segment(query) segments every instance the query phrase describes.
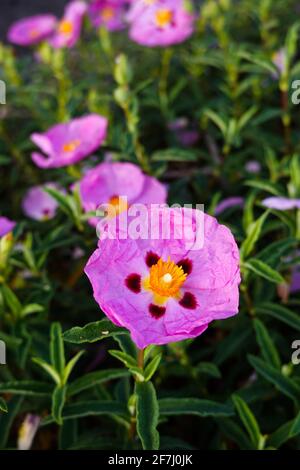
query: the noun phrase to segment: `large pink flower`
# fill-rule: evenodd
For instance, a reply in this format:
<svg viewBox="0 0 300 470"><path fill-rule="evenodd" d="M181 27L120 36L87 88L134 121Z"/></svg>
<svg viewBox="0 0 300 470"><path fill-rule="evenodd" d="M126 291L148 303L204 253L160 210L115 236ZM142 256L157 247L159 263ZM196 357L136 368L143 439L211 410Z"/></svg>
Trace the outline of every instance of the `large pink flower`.
<svg viewBox="0 0 300 470"><path fill-rule="evenodd" d="M124 16L125 12L124 1L108 0L93 0L90 5L89 10L89 14L92 24L96 27L105 26L108 30L113 31L123 29L125 25Z"/></svg>
<svg viewBox="0 0 300 470"><path fill-rule="evenodd" d="M131 24L130 31L130 38L139 44L151 47L158 46L164 47L174 44L180 43L187 39L193 32L194 22L195 16L185 8L184 0L138 0L132 3L132 7L127 16L128 20Z"/></svg>
<svg viewBox="0 0 300 470"><path fill-rule="evenodd" d="M56 125L43 134L36 133L32 134L31 139L42 151L45 155L35 152L32 154L32 158L36 165L42 168L57 168L73 164L88 156L98 148L106 137L107 127L107 119L99 115L93 114L83 117L74 119L67 123L60 124Z"/></svg>
<svg viewBox="0 0 300 470"><path fill-rule="evenodd" d="M9 30L7 37L10 42L18 45L25 46L36 44L48 37L54 32L57 22L57 20L55 16L48 14L43 15L38 15L26 18L19 20L12 25Z"/></svg>
<svg viewBox="0 0 300 470"><path fill-rule="evenodd" d="M219 224L215 218L204 214L199 218L200 212L193 209L181 208L161 208L161 218L153 217L153 208L148 207L144 220L140 221L143 228L148 227L147 232L148 237L139 238L133 237L129 227L127 239L119 234L115 239L103 238L99 243L99 247L93 254L87 264L85 271L93 287L94 297L103 311L113 323L129 329L133 340L139 348L144 348L150 344L163 344L195 337L202 333L211 321L230 317L238 312L239 295L238 286L240 281L239 256L237 245L229 229ZM169 237L164 236L161 230L162 224L170 221ZM201 227L197 222L198 218L203 224L203 244L196 243Z"/></svg>
<svg viewBox="0 0 300 470"><path fill-rule="evenodd" d="M15 222L5 217L1 217L0 215L0 237L2 237L13 230L16 224Z"/></svg>
<svg viewBox="0 0 300 470"><path fill-rule="evenodd" d="M47 184L32 187L28 190L23 199L22 204L22 208L24 213L30 218L41 221L49 220L55 216L58 205L57 201L46 192L45 189L50 188L58 190L60 188L54 183L45 183Z"/></svg>
<svg viewBox="0 0 300 470"><path fill-rule="evenodd" d="M166 202L167 196L167 191L164 185L154 178L146 175L141 171L139 167L131 163L123 163L117 162L113 163L105 162L98 165L86 173L80 183L80 193L83 207L86 212L95 211L101 204L111 204L116 208L116 214L136 202L146 204L158 204ZM96 225L98 220L96 217L90 220L91 224Z"/></svg>
<svg viewBox="0 0 300 470"><path fill-rule="evenodd" d="M70 48L74 46L78 40L80 36L84 14L85 14L87 9L87 5L82 1L76 0L69 3L66 8L62 20L59 22L55 33L49 42L55 48L59 48L66 47Z"/></svg>

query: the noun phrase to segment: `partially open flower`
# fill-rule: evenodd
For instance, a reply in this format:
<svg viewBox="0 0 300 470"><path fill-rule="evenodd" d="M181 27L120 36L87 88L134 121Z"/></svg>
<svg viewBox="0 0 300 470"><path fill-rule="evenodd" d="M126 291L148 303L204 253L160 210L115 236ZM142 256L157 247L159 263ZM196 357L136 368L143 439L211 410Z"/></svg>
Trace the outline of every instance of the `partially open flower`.
<svg viewBox="0 0 300 470"><path fill-rule="evenodd" d="M239 256L237 245L229 229L221 225L212 217L201 213L204 244L198 245L196 240L201 230L197 223L201 211L184 208L161 208L161 218L153 217L152 209L148 207L144 220L138 220L142 227L147 227L147 237L135 238L131 236L129 227L127 239L123 234L113 239L104 239L99 242L99 247L90 258L85 270L93 287L94 297L103 311L115 324L129 329L133 340L140 349L152 344L164 344L198 336L205 330L211 321L229 317L237 313L239 297L238 286L240 281ZM169 224L169 237L165 236L165 223Z"/></svg>
<svg viewBox="0 0 300 470"><path fill-rule="evenodd" d="M131 163L122 163L118 162L112 163L108 162L104 162L87 172L80 183L80 194L83 207L86 212L95 211L103 204L109 204L113 206L117 214L125 210L131 205L136 202L144 204L156 204L165 203L167 198L167 191L164 185L154 178L144 174L139 167ZM98 217L90 219L91 224L97 225Z"/></svg>
<svg viewBox="0 0 300 470"><path fill-rule="evenodd" d="M54 32L57 22L57 20L55 16L48 14L38 15L26 18L19 20L12 24L8 32L7 38L9 42L18 45L23 46L27 46L39 43L40 42L50 36Z"/></svg>
<svg viewBox="0 0 300 470"><path fill-rule="evenodd" d="M49 41L51 45L55 48L59 48L66 47L70 48L74 46L78 40L80 36L82 25L83 17L86 12L87 8L85 2L76 0L69 3L66 8L62 19L58 24L55 32L53 36Z"/></svg>
<svg viewBox="0 0 300 470"><path fill-rule="evenodd" d="M14 228L16 224L16 223L5 217L0 217L0 237L2 237L11 232Z"/></svg>
<svg viewBox="0 0 300 470"><path fill-rule="evenodd" d="M90 5L89 10L89 14L92 24L96 27L104 27L111 31L114 31L122 29L125 27L124 15L125 13L124 2L121 1L119 2L115 0L93 0Z"/></svg>
<svg viewBox="0 0 300 470"><path fill-rule="evenodd" d="M40 424L41 420L39 416L31 414L27 414L19 430L18 441L18 450L29 450L32 446L33 441Z"/></svg>
<svg viewBox="0 0 300 470"><path fill-rule="evenodd" d="M31 155L35 164L41 168L57 168L73 164L88 156L100 146L106 137L107 127L107 119L99 115L92 114L84 117L74 119L66 123L55 125L46 132L41 134L37 133L32 134L31 139L44 153L45 155L35 152Z"/></svg>
<svg viewBox="0 0 300 470"><path fill-rule="evenodd" d="M131 24L130 31L130 38L139 44L151 47L158 46L164 47L174 44L180 43L187 39L193 32L195 16L191 12L187 10L184 0L137 0L137 2L133 2L132 7L127 16L128 20Z"/></svg>
<svg viewBox="0 0 300 470"><path fill-rule="evenodd" d="M58 186L54 183L46 183L46 184L38 186L33 187L29 189L22 201L22 208L25 214L29 217L35 220L43 221L51 219L55 216L58 205L57 201L44 190L48 188L58 189Z"/></svg>
<svg viewBox="0 0 300 470"><path fill-rule="evenodd" d="M268 208L269 208L281 211L288 210L296 209L300 209L300 199L283 197L271 197L267 198L262 201L262 205Z"/></svg>

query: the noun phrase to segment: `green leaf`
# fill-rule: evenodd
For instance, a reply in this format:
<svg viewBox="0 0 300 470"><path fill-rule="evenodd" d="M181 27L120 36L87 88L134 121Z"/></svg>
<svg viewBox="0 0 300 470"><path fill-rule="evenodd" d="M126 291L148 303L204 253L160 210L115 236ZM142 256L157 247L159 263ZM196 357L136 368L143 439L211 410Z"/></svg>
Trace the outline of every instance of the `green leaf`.
<svg viewBox="0 0 300 470"><path fill-rule="evenodd" d="M62 416L62 411L65 403L66 395L66 386L62 385L58 385L55 389L52 396L52 409L51 407L52 416L54 420L57 424L62 425L63 421Z"/></svg>
<svg viewBox="0 0 300 470"><path fill-rule="evenodd" d="M269 445L278 448L287 441L297 436L299 436L300 432L300 412L296 418L285 423L276 430L276 431L269 435L267 443Z"/></svg>
<svg viewBox="0 0 300 470"><path fill-rule="evenodd" d="M159 410L155 388L151 382L137 382L135 388L136 398L137 396L136 407L137 431L144 450L159 450L159 434L156 428L157 428L159 415Z"/></svg>
<svg viewBox="0 0 300 470"><path fill-rule="evenodd" d="M220 427L222 433L228 438L231 442L232 440L237 443L241 450L255 450L253 445L246 434L235 422L228 418L218 418L217 421Z"/></svg>
<svg viewBox="0 0 300 470"><path fill-rule="evenodd" d="M256 180L246 180L244 184L247 186L257 189L261 190L279 197L283 195L282 192L281 188L277 185L268 181L254 179Z"/></svg>
<svg viewBox="0 0 300 470"><path fill-rule="evenodd" d="M2 292L6 303L9 308L14 315L14 316L18 317L20 313L22 310L22 306L16 295L14 293L7 285L3 284L1 287Z"/></svg>
<svg viewBox="0 0 300 470"><path fill-rule="evenodd" d="M71 373L76 364L80 358L85 352L86 351L79 351L68 363L65 368L63 374L62 380L63 384L66 384Z"/></svg>
<svg viewBox="0 0 300 470"><path fill-rule="evenodd" d="M280 262L282 257L287 254L291 253L291 251L295 249L297 243L296 239L290 237L283 240L276 241L270 244L257 254L256 257L260 259L272 267L275 267Z"/></svg>
<svg viewBox="0 0 300 470"><path fill-rule="evenodd" d="M121 351L117 350L109 350L108 352L114 357L121 361L122 362L129 368L135 368L137 365L137 361L131 356Z"/></svg>
<svg viewBox="0 0 300 470"><path fill-rule="evenodd" d="M18 415L23 399L22 397L13 397L8 403L8 413L6 413L1 416L0 423L0 449L4 449L6 446L7 441L9 436L10 430L16 416Z"/></svg>
<svg viewBox="0 0 300 470"><path fill-rule="evenodd" d="M260 304L255 307L255 311L257 314L268 315L277 319L290 326L295 330L300 331L300 316L295 313L286 307L268 302Z"/></svg>
<svg viewBox="0 0 300 470"><path fill-rule="evenodd" d="M47 363L47 362L40 358L32 358L32 361L38 365L48 373L56 383L56 384L60 384L61 380L61 379L54 367Z"/></svg>
<svg viewBox="0 0 300 470"><path fill-rule="evenodd" d="M231 406L215 402L210 400L193 398L165 398L159 400L159 407L161 415L193 415L204 417L211 416L218 417L218 416L222 417L231 416L234 414L233 409Z"/></svg>
<svg viewBox="0 0 300 470"><path fill-rule="evenodd" d="M56 322L51 325L50 344L50 353L51 363L54 369L56 370L60 377L62 377L64 372L65 366L65 362L64 345L62 336L62 332L60 323Z"/></svg>
<svg viewBox="0 0 300 470"><path fill-rule="evenodd" d="M248 358L250 363L254 368L258 374L259 374L274 385L278 390L290 398L296 403L298 403L300 396L300 387L291 379L281 374L281 372L261 359L255 356L249 355Z"/></svg>
<svg viewBox="0 0 300 470"><path fill-rule="evenodd" d="M258 275L259 276L269 281L277 284L285 282L284 278L276 271L264 262L258 259L254 258L253 258L245 262L244 262L242 266Z"/></svg>
<svg viewBox="0 0 300 470"><path fill-rule="evenodd" d="M8 408L6 403L4 399L1 396L0 398L0 411L6 413L8 412Z"/></svg>
<svg viewBox="0 0 300 470"><path fill-rule="evenodd" d="M197 152L196 152L192 150L186 150L179 148L170 148L168 149L154 152L151 157L151 160L155 162L160 161L186 162L190 162L197 161L198 157Z"/></svg>
<svg viewBox="0 0 300 470"><path fill-rule="evenodd" d="M86 374L74 381L68 385L68 391L67 389L68 396L72 396L79 393L84 390L91 388L102 383L107 382L114 379L128 377L130 376L129 372L125 369L105 369L107 370L93 372Z"/></svg>
<svg viewBox="0 0 300 470"><path fill-rule="evenodd" d="M129 413L125 404L114 401L104 401L98 400L96 401L85 401L79 402L65 406L63 410L62 417L63 421L69 419L81 418L89 416L109 415L124 416L126 417ZM51 415L43 420L42 425L46 425L51 424L54 420Z"/></svg>
<svg viewBox="0 0 300 470"><path fill-rule="evenodd" d="M256 333L256 338L264 358L268 363L278 369L280 369L281 365L280 358L277 350L270 335L269 335L268 331L264 325L259 319L254 319L254 325Z"/></svg>
<svg viewBox="0 0 300 470"><path fill-rule="evenodd" d="M36 304L32 303L34 304L29 304L24 307L21 312L21 316L23 317L36 313L40 313L40 312L44 311L44 307L42 305Z"/></svg>
<svg viewBox="0 0 300 470"><path fill-rule="evenodd" d="M234 404L239 416L247 431L252 443L257 450L259 445L261 435L258 424L255 417L245 401L237 395L233 395L232 398Z"/></svg>
<svg viewBox="0 0 300 470"><path fill-rule="evenodd" d="M150 380L156 371L160 363L162 356L162 354L157 354L146 367L144 371L144 376L146 381Z"/></svg>
<svg viewBox="0 0 300 470"><path fill-rule="evenodd" d="M7 393L16 395L31 396L47 396L51 394L53 389L53 386L47 383L40 382L36 381L9 381L0 383L0 393Z"/></svg>
<svg viewBox="0 0 300 470"><path fill-rule="evenodd" d="M260 236L262 228L267 216L269 213L269 211L267 211L250 225L248 231L246 238L242 244L241 247L240 252L242 260L243 259L247 258L251 253L253 250Z"/></svg>
<svg viewBox="0 0 300 470"><path fill-rule="evenodd" d="M198 375L207 375L214 378L221 378L221 373L219 369L216 365L211 362L201 362L196 368Z"/></svg>
<svg viewBox="0 0 300 470"><path fill-rule="evenodd" d="M74 327L64 332L63 337L64 341L76 344L88 343L92 343L103 339L112 336L124 334L128 334L127 330L120 328L115 325L108 320L105 319L100 321L94 322L87 324L83 327Z"/></svg>

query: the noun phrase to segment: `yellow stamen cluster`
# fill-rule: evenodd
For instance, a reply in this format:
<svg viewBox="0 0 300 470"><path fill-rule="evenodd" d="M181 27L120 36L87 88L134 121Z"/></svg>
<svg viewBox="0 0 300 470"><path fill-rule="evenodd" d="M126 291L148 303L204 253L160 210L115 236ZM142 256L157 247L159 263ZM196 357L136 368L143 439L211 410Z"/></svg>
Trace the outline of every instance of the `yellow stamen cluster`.
<svg viewBox="0 0 300 470"><path fill-rule="evenodd" d="M114 16L114 9L111 7L108 6L103 8L100 14L101 14L101 18L105 21L107 21L111 20Z"/></svg>
<svg viewBox="0 0 300 470"><path fill-rule="evenodd" d="M150 275L148 283L148 286L150 290L162 297L175 297L179 292L179 290L183 283L185 282L187 275L184 271L181 266L178 266L172 261L168 257L168 261L164 261L161 259L154 265L150 268Z"/></svg>
<svg viewBox="0 0 300 470"><path fill-rule="evenodd" d="M79 146L81 142L79 141L81 140L77 139L64 144L63 147L63 152L72 152L76 150Z"/></svg>
<svg viewBox="0 0 300 470"><path fill-rule="evenodd" d="M108 208L108 217L114 217L127 210L128 208L128 206L127 199L117 196L113 196L109 201L109 204L114 207L110 208Z"/></svg>
<svg viewBox="0 0 300 470"><path fill-rule="evenodd" d="M58 31L60 34L69 35L73 32L73 25L71 21L67 20L63 20L59 23L58 27Z"/></svg>
<svg viewBox="0 0 300 470"><path fill-rule="evenodd" d="M155 14L155 22L158 27L162 27L162 28L169 25L172 22L173 18L173 13L170 9L164 8L160 8L162 9L158 9Z"/></svg>

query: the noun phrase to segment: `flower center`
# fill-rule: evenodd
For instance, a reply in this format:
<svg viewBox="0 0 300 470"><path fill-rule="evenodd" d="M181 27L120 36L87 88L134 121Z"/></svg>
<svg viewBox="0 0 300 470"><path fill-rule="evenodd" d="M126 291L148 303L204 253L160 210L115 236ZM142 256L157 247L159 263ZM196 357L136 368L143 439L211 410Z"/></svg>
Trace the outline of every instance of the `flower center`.
<svg viewBox="0 0 300 470"><path fill-rule="evenodd" d="M73 25L71 21L67 20L63 20L59 23L58 28L58 32L61 34L66 35L70 35L73 31Z"/></svg>
<svg viewBox="0 0 300 470"><path fill-rule="evenodd" d="M63 147L63 152L72 152L76 150L79 146L81 142L80 141L79 139L75 139L75 140L70 141L64 144Z"/></svg>
<svg viewBox="0 0 300 470"><path fill-rule="evenodd" d="M169 25L172 21L173 17L173 13L170 9L164 8L157 10L155 16L155 21L157 26L160 27L164 27Z"/></svg>
<svg viewBox="0 0 300 470"><path fill-rule="evenodd" d="M106 6L108 7L104 7L101 12L101 17L104 21L108 21L112 19L114 16L114 9L112 7Z"/></svg>
<svg viewBox="0 0 300 470"><path fill-rule="evenodd" d="M114 217L127 210L128 208L127 198L123 198L117 195L114 195L109 201L109 205L113 207L108 207L108 218L110 218Z"/></svg>
<svg viewBox="0 0 300 470"><path fill-rule="evenodd" d="M181 266L177 266L169 257L167 261L164 261L160 258L158 262L150 268L150 275L149 279L148 284L149 289L160 296L165 297L172 297L176 296L179 292L180 287L182 286L186 279L187 275Z"/></svg>
<svg viewBox="0 0 300 470"><path fill-rule="evenodd" d="M29 33L30 38L35 39L39 36L39 31L36 29L32 29Z"/></svg>

